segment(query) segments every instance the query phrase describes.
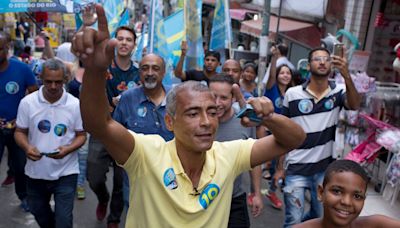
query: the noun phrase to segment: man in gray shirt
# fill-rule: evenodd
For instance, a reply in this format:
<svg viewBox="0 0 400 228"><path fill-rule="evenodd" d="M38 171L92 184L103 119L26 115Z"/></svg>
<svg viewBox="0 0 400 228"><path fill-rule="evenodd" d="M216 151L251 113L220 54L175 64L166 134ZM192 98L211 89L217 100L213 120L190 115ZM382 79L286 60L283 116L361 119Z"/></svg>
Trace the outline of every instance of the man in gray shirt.
<svg viewBox="0 0 400 228"><path fill-rule="evenodd" d="M235 117L235 113L232 105L234 98L241 94L239 87L234 84L233 78L223 73L221 73L210 79L209 84L210 90L213 92L216 99L217 109L217 114L219 122L219 126L217 130L216 141L229 141L239 139L256 138L256 127L245 127L241 125L241 120ZM234 186L229 220L228 227L249 227L250 223L247 210L246 197L246 193L242 185L242 179L244 174L242 173L235 179ZM252 214L255 218L260 214L263 207L263 202L261 197L260 188L261 168L258 166L250 172L255 195L253 199L252 210ZM242 95L241 97L240 100L244 100ZM237 95L234 97L233 94Z"/></svg>

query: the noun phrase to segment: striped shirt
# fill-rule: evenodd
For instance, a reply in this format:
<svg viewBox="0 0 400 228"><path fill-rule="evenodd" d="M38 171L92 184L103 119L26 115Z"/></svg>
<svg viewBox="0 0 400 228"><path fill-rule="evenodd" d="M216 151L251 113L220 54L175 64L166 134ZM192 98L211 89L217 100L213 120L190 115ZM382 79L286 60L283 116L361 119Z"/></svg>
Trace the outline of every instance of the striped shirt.
<svg viewBox="0 0 400 228"><path fill-rule="evenodd" d="M288 153L285 160L286 175L302 175L307 176L316 174L316 173L325 171L327 165L334 160L332 157L336 127L338 122L340 109L344 106L346 94L344 85L336 85L334 81L329 81L329 90L322 99L316 101L315 97L307 91L308 81L301 85L291 88L286 92L283 104L282 114L290 118L301 126L307 135L306 139L300 147Z"/></svg>

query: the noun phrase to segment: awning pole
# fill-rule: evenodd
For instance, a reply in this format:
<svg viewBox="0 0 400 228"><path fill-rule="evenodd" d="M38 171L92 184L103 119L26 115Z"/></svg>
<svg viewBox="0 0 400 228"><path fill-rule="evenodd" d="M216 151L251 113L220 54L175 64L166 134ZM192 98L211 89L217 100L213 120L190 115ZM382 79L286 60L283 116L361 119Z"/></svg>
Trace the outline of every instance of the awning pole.
<svg viewBox="0 0 400 228"><path fill-rule="evenodd" d="M276 28L275 43L279 42L278 41L279 33L279 28L280 24L281 14L282 4L283 0L280 0L279 8L278 13L277 28Z"/></svg>
<svg viewBox="0 0 400 228"><path fill-rule="evenodd" d="M268 39L269 33L270 13L270 9L271 1L269 0L265 0L264 2L264 6L263 19L261 35L259 39L259 54L258 75L258 94L262 94L262 92L264 89L262 85L263 78L265 74L266 66L267 54L269 49L268 45L269 41Z"/></svg>

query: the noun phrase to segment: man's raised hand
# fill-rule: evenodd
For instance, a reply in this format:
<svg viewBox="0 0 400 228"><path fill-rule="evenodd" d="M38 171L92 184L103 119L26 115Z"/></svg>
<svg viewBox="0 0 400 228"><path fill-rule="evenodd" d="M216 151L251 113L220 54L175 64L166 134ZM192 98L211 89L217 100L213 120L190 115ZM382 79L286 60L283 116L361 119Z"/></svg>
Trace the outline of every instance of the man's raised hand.
<svg viewBox="0 0 400 228"><path fill-rule="evenodd" d="M106 71L112 60L114 56L114 48L118 42L114 39L110 39L108 28L107 21L103 7L99 4L95 5L96 12L94 12L91 8L87 7L83 10L86 10L82 13L85 15L83 25L80 29L75 35L72 41L72 45L71 50L81 61L86 70L97 71L99 72ZM97 18L93 15L97 13L98 23L98 31L86 25L93 23L93 18ZM91 12L92 16L89 15Z"/></svg>

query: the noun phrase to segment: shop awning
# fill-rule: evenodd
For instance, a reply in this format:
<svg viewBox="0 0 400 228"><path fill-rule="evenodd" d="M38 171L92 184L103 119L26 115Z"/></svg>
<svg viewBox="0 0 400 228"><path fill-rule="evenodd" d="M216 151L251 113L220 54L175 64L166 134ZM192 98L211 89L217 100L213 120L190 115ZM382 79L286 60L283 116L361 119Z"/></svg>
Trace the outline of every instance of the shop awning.
<svg viewBox="0 0 400 228"><path fill-rule="evenodd" d="M261 18L257 20L250 20L244 21L241 23L241 27L240 32L256 37L258 37L261 35L262 25L262 18ZM284 18L280 18L279 32L284 32L302 29L305 28L314 26L313 24L309 23L301 22ZM270 18L269 31L272 32L276 32L277 29L278 17L271 15Z"/></svg>
<svg viewBox="0 0 400 228"><path fill-rule="evenodd" d="M257 14L258 12L252 10L242 9L230 9L230 13L231 19L239 20L241 21L245 19L246 15L246 14L250 13L248 14Z"/></svg>

